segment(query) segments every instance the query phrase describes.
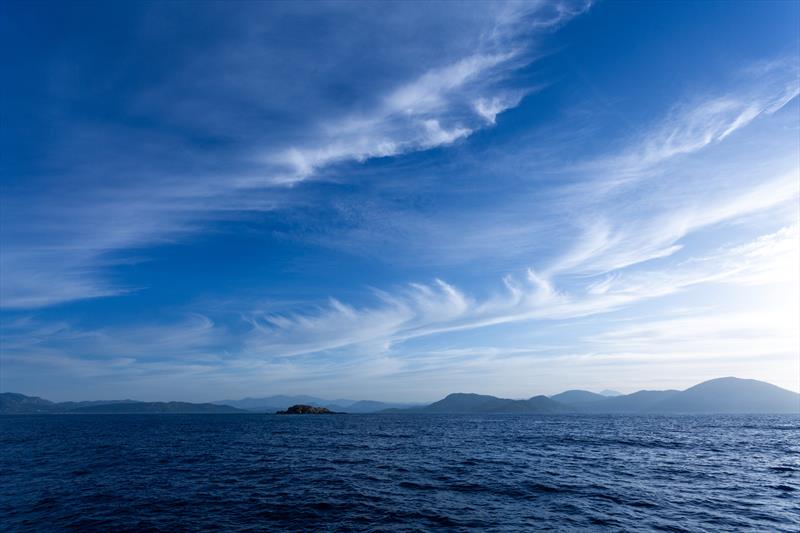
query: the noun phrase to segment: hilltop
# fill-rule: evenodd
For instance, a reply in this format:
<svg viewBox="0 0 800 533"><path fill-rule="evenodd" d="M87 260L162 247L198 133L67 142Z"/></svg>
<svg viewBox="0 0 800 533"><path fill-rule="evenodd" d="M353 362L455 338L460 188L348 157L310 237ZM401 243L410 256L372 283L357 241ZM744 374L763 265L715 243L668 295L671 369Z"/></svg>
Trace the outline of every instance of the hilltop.
<svg viewBox="0 0 800 533"><path fill-rule="evenodd" d="M709 380L684 390L642 390L630 394L611 396L579 389L569 390L549 397L536 396L526 400L515 400L486 395L466 393L455 393L429 405L410 409L393 409L385 412L446 413L581 413L634 414L657 413L671 414L732 413L773 413L800 414L800 394L757 380L727 377Z"/></svg>
<svg viewBox="0 0 800 533"><path fill-rule="evenodd" d="M568 390L550 397L540 395L525 399L511 399L472 393L453 393L429 405L388 403L368 400L355 401L343 399L328 401L311 396L277 396L208 403L168 402L142 402L131 400L68 402L55 403L42 398L15 393L0 393L0 414L115 413L240 413L251 412L274 413L298 404L336 412L363 413L505 413L538 414L580 413L633 414L663 413L667 414L738 413L773 413L800 414L800 394L757 380L725 377L706 381L684 390L642 390L632 393L612 396L579 389Z"/></svg>
<svg viewBox="0 0 800 533"><path fill-rule="evenodd" d="M17 393L0 393L0 414L139 414L180 413L184 414L197 413L241 413L245 411L228 406L224 406L207 403L172 402L142 402L131 400L92 401L78 402L63 402L57 403L37 397L29 396Z"/></svg>

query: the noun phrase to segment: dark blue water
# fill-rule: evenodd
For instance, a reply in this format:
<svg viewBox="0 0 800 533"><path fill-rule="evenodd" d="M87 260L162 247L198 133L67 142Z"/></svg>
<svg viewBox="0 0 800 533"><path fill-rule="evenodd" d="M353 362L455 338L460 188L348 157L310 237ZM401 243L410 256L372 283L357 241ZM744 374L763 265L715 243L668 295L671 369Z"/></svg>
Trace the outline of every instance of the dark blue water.
<svg viewBox="0 0 800 533"><path fill-rule="evenodd" d="M702 416L670 417L489 415L475 416L409 415L276 416L258 415L70 415L64 416L0 416L0 528L4 531L178 531L189 530L228 531L290 530L295 531L543 530L792 531L800 531L800 416Z"/></svg>

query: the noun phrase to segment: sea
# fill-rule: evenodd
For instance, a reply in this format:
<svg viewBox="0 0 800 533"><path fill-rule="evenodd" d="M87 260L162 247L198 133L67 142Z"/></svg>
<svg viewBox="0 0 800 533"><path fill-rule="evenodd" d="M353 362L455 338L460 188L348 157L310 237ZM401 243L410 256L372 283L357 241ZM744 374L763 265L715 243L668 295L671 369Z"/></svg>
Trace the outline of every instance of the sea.
<svg viewBox="0 0 800 533"><path fill-rule="evenodd" d="M183 531L675 531L800 531L800 416L749 416L473 415L395 414L277 416L252 414L200 415L37 415L0 417L0 531L178 532Z"/></svg>

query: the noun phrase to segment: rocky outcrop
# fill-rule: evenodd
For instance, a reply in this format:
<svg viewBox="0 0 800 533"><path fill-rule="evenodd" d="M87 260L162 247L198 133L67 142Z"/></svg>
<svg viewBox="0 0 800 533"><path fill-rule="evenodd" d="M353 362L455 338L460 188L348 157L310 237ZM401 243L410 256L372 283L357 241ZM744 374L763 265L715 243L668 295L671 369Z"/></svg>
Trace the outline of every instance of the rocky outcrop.
<svg viewBox="0 0 800 533"><path fill-rule="evenodd" d="M330 410L324 407L317 407L309 405L298 404L290 407L284 411L279 411L275 414L282 415L290 415L297 414L301 415L306 414L342 414Z"/></svg>

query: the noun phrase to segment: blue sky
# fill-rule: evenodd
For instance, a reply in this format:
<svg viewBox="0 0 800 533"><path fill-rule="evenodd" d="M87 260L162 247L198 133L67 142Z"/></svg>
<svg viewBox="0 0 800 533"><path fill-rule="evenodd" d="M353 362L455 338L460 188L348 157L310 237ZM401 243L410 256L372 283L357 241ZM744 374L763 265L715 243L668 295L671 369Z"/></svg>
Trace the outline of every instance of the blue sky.
<svg viewBox="0 0 800 533"><path fill-rule="evenodd" d="M789 2L617 3L613 2L441 3L38 3L4 2L0 25L3 60L3 122L0 388L59 400L112 398L209 400L286 393L388 400L433 400L456 390L522 397L574 388L603 389L682 388L708 378L737 374L800 390L798 243L800 171L798 85L800 5Z"/></svg>

